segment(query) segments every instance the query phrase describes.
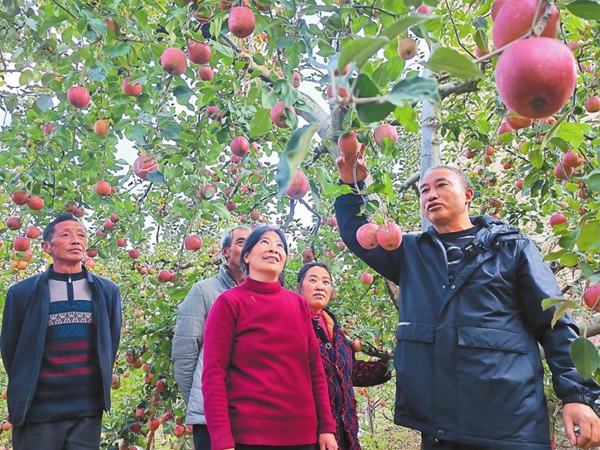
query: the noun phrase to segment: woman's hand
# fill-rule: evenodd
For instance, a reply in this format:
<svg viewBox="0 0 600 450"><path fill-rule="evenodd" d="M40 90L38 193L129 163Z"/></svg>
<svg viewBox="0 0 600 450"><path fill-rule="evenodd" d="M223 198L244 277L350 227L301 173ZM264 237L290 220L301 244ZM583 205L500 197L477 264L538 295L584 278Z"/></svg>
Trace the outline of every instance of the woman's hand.
<svg viewBox="0 0 600 450"><path fill-rule="evenodd" d="M332 433L323 433L319 435L319 450L338 450L338 446L335 437L336 436Z"/></svg>

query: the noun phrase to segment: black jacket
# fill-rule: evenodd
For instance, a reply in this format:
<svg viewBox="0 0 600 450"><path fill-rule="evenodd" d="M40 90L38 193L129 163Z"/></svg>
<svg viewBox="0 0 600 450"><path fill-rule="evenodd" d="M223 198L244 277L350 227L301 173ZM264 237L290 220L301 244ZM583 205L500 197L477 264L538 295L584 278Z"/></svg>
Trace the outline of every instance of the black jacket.
<svg viewBox="0 0 600 450"><path fill-rule="evenodd" d="M9 289L6 297L0 339L0 349L9 380L8 387L8 403L9 419L12 424L18 426L23 424L36 388L39 374L46 335L50 304L48 281L50 270L43 273L26 279L16 284ZM112 371L120 338L121 318L120 292L118 286L111 281L86 271L87 279L92 289L92 310L97 336L97 348L103 388L103 410L110 411L110 391L112 379Z"/></svg>
<svg viewBox="0 0 600 450"><path fill-rule="evenodd" d="M342 239L351 250L381 275L400 284L399 321L396 334L397 342L394 359L397 381L395 423L417 429L444 440L496 449L550 450L550 430L543 383L544 374L538 343L543 346L548 364L552 372L555 392L564 403L577 402L591 405L600 392L598 384L579 376L570 357L570 345L578 336L577 326L568 314L550 328L555 308L542 311L541 300L550 297L563 297L551 271L530 239L516 228L488 216L472 218L473 223L482 225L474 241L474 248L460 263L452 280L448 278L445 249L433 227L421 234L406 234L399 249L389 252L380 247L370 250L363 249L356 240L356 231L367 219L358 215L362 201L361 196L351 194L336 198L335 209Z"/></svg>

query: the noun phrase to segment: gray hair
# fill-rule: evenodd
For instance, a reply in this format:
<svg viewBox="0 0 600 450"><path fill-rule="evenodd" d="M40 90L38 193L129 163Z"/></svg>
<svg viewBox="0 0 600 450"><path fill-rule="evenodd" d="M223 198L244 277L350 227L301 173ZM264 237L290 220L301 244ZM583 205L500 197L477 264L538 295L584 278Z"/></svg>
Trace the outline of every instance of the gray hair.
<svg viewBox="0 0 600 450"><path fill-rule="evenodd" d="M458 168L453 166L440 164L429 168L423 175L423 177L431 172L435 170L442 169L449 170L455 173L459 177L461 184L464 189L473 189L473 185L468 175L464 172Z"/></svg>

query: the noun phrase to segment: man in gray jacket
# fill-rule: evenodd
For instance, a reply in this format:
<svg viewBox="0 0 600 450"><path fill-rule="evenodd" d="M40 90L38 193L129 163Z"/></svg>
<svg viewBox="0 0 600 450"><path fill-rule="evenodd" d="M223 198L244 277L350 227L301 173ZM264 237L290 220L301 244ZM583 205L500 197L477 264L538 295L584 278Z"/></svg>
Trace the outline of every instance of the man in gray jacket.
<svg viewBox="0 0 600 450"><path fill-rule="evenodd" d="M186 424L193 426L194 446L196 450L211 450L211 443L206 424L201 387L201 383L203 348L203 340L205 321L211 307L218 296L225 291L239 284L243 280L243 275L240 269L240 258L242 249L250 230L245 227L236 227L224 233L222 241L222 255L226 262L220 268L219 274L215 277L198 282L194 285L178 309L178 316L172 346L172 354L175 376L182 396L187 406Z"/></svg>

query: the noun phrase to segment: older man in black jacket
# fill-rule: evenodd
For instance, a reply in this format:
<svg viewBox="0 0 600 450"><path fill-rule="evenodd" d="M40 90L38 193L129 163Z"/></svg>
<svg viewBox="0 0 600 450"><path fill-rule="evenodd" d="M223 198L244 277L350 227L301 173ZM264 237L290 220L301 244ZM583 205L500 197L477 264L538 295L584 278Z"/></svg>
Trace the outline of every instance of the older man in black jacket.
<svg viewBox="0 0 600 450"><path fill-rule="evenodd" d="M561 291L553 275L530 239L516 228L487 216L470 218L468 208L474 194L469 178L457 168L437 165L422 177L419 189L421 211L433 225L423 233L405 235L399 248L390 252L378 247L367 251L358 244L355 231L368 220L360 211L364 201L356 192L336 198L335 207L342 238L353 252L383 276L400 284L399 321L396 334L397 344L394 361L397 374L395 423L422 431L423 449L484 450L550 450L550 430L543 383L544 374L538 343L543 346L548 364L552 372L555 392L564 404L563 418L567 434L573 444L585 448L600 445L600 421L592 409L600 389L594 381L584 379L575 369L570 356L570 345L578 336L578 328L568 313L551 326L554 309L542 310L540 301L549 297L561 297ZM352 185L357 192L368 173L360 154L351 158L340 157L337 162L342 182Z"/></svg>
<svg viewBox="0 0 600 450"><path fill-rule="evenodd" d="M112 370L120 337L121 313L119 288L111 281L87 272L81 263L87 244L86 229L73 215L62 215L49 224L43 235L43 249L53 257L53 265L44 273L25 279L10 288L6 297L0 341L3 361L8 375L8 401L9 419L13 425L13 446L15 450L41 448L45 450L98 449L100 445L102 412L109 410Z"/></svg>

